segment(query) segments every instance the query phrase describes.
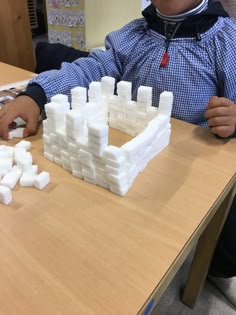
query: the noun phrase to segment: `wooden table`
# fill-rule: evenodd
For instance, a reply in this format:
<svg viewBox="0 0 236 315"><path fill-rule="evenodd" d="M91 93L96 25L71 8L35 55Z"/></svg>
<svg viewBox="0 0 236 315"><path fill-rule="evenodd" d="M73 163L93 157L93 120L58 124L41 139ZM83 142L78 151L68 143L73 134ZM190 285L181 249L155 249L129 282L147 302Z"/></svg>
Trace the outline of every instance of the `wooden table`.
<svg viewBox="0 0 236 315"><path fill-rule="evenodd" d="M40 170L50 171L51 182L42 192L32 188L22 188L18 186L13 190L13 202L8 206L0 205L0 314L49 315L56 314L75 315L148 315L151 311L191 250L199 238L199 244L193 266L182 300L191 307L197 298L206 275L207 269L227 208L231 201L236 179L235 168L236 141L223 142L218 140L208 131L187 123L173 119L171 142L165 150L149 163L147 168L138 176L128 193L122 197L73 177L70 173L43 157L43 147L40 133L28 139L32 142L32 155ZM19 70L9 67L9 82L19 80ZM9 145L14 145L18 140L6 142L0 142ZM27 79L27 74L24 70L21 80ZM4 72L4 85L8 72ZM0 64L0 70L7 66Z"/></svg>
<svg viewBox="0 0 236 315"><path fill-rule="evenodd" d="M13 66L0 62L0 85L5 85L21 81L28 80L34 77L35 75L35 74L23 69L17 68Z"/></svg>

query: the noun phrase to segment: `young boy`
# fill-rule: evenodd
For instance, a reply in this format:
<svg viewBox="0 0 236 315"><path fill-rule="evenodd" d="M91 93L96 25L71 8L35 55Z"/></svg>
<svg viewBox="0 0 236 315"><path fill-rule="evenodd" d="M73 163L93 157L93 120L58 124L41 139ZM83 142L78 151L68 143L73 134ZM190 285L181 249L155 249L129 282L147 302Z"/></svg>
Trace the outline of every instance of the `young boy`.
<svg viewBox="0 0 236 315"><path fill-rule="evenodd" d="M137 89L140 85L153 86L153 105L158 104L160 93L165 90L173 91L174 99L172 116L204 127L210 127L212 132L217 136L225 138L235 136L236 124L236 53L236 21L229 18L219 1L213 0L153 0L151 5L144 10L142 18L133 21L118 31L110 33L106 39L106 51L95 50L86 58L80 58L72 63L63 63L60 70L54 70L42 73L30 82L25 93L3 108L0 112L0 134L4 139L8 139L8 127L18 115L27 122L24 133L25 137L36 132L40 112L53 95L60 93L69 93L72 88L78 86L88 87L89 83L93 81L100 81L103 76L113 76L117 81L124 80L132 82L133 88L133 98L136 98ZM235 199L217 247L210 272L212 281L222 290L232 304L236 307L236 199Z"/></svg>

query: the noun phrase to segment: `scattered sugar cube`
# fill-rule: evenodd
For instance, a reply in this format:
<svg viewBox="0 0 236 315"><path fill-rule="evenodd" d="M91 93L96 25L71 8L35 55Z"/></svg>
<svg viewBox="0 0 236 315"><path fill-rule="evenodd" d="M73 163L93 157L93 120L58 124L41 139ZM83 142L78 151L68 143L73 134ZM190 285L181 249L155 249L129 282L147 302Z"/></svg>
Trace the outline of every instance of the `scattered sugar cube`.
<svg viewBox="0 0 236 315"><path fill-rule="evenodd" d="M25 187L30 187L34 186L34 181L37 175L29 173L23 172L23 173L20 179L20 186Z"/></svg>
<svg viewBox="0 0 236 315"><path fill-rule="evenodd" d="M12 194L10 188L2 185L0 185L0 203L5 204L3 205L7 205L12 202Z"/></svg>
<svg viewBox="0 0 236 315"><path fill-rule="evenodd" d="M47 185L50 183L50 176L48 172L44 171L42 172L38 175L35 178L33 183L34 187L40 190L41 190Z"/></svg>
<svg viewBox="0 0 236 315"><path fill-rule="evenodd" d="M41 176L37 176L38 169L38 165L32 165L32 161L33 159L31 153L27 151L31 148L31 142L24 140L22 140L13 147L13 146L0 145L0 203L7 205L12 201L12 196L11 191L16 185L19 181L20 186L34 186L35 180L38 177L38 180L35 185L40 188L37 189L43 189L48 183L49 174L43 171Z"/></svg>
<svg viewBox="0 0 236 315"><path fill-rule="evenodd" d="M27 152L31 147L31 142L30 141L22 140L16 144L15 147L21 147L25 149Z"/></svg>
<svg viewBox="0 0 236 315"><path fill-rule="evenodd" d="M8 158L3 158L5 159L0 159L0 174L3 175L7 174L12 168L12 159Z"/></svg>
<svg viewBox="0 0 236 315"><path fill-rule="evenodd" d="M13 189L15 187L21 176L21 171L19 170L17 171L12 169L12 170L5 175L4 176L1 181L0 184L6 186L11 189Z"/></svg>

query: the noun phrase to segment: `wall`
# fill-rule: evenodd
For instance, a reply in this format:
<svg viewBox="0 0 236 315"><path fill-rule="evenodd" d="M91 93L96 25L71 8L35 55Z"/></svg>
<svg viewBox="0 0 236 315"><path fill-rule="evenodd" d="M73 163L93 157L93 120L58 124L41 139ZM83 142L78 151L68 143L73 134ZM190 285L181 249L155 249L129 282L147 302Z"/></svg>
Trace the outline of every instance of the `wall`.
<svg viewBox="0 0 236 315"><path fill-rule="evenodd" d="M89 0L85 1L86 23L85 37L86 35L86 45L87 49L103 45L105 37L109 32L117 29L121 27L133 19L141 17L141 4L140 0Z"/></svg>
<svg viewBox="0 0 236 315"><path fill-rule="evenodd" d="M49 42L59 42L68 46L83 50L88 50L95 47L103 45L105 37L108 32L119 28L131 20L141 16L141 4L140 0L46 0L47 8Z"/></svg>

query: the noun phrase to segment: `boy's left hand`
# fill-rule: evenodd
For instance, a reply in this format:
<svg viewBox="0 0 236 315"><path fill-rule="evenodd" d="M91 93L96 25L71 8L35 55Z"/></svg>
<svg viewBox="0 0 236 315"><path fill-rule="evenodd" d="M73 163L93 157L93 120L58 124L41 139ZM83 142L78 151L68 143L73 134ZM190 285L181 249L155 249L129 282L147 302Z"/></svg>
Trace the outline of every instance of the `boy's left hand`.
<svg viewBox="0 0 236 315"><path fill-rule="evenodd" d="M207 105L205 114L205 118L208 119L208 124L211 129L212 133L213 133L223 138L226 138L230 136L235 132L236 128L236 105L230 100L226 98L214 96L215 97L212 97Z"/></svg>

